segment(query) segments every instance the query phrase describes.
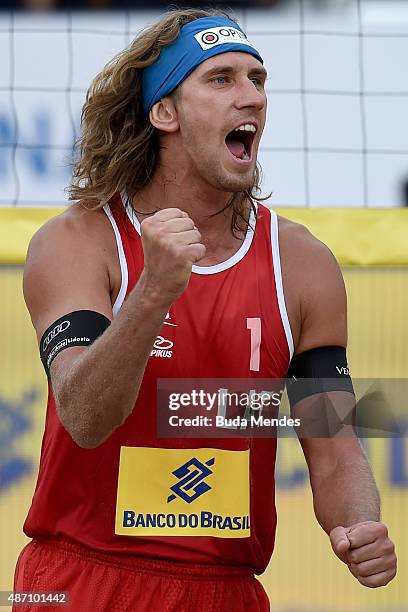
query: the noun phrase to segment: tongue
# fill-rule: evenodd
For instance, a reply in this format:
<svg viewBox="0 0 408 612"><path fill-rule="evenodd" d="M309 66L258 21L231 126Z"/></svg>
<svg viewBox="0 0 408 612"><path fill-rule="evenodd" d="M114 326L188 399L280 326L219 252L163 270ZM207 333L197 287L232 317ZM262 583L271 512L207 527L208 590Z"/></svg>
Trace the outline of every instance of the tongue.
<svg viewBox="0 0 408 612"><path fill-rule="evenodd" d="M240 141L235 139L228 136L226 140L226 144L231 153L236 157L241 159L243 154L245 150L245 148L244 144Z"/></svg>

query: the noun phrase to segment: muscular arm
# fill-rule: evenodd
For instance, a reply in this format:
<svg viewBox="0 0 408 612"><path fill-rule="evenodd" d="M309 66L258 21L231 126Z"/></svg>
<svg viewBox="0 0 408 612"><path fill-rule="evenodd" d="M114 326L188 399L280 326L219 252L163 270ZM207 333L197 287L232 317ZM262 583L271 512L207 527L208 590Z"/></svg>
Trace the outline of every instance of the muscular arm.
<svg viewBox="0 0 408 612"><path fill-rule="evenodd" d="M380 501L378 491L369 465L359 442L356 438L347 438L334 439L304 439L300 441L308 464L313 495L313 500L316 517L324 530L329 534L336 527L340 525L347 527L365 521L380 521Z"/></svg>
<svg viewBox="0 0 408 612"><path fill-rule="evenodd" d="M348 526L366 520L378 521L380 516L380 500L373 476L365 454L351 427L344 427L338 436L330 438L302 438L300 442L308 465L313 495L315 514L323 529L328 533L338 525ZM302 321L299 341L296 352L300 353L316 347L333 345L347 347L347 311L346 294L343 279L335 258L324 245L305 232L303 239L303 270L305 274L305 281L302 287L301 300ZM329 397L335 410L343 416L351 410L353 400L347 392L330 392ZM296 416L302 418L302 414L313 409L313 398L301 402L296 411Z"/></svg>
<svg viewBox="0 0 408 612"><path fill-rule="evenodd" d="M300 442L308 465L315 513L320 525L330 536L333 550L362 584L372 587L387 584L396 574L396 559L392 542L388 538L387 528L380 522L380 499L373 475L362 447L350 426L345 426L333 437L300 437ZM343 279L336 261L330 251L303 228L297 226L295 240L296 248L286 252L290 258L288 278L290 274L295 280L293 285L300 296L300 302L293 318L299 324L295 330L296 354L321 346L347 346L346 297ZM328 394L331 404L340 417L348 415L354 403L349 393L335 391ZM316 395L298 402L294 410L296 417L307 419L316 404ZM286 243L290 242L286 231Z"/></svg>
<svg viewBox="0 0 408 612"><path fill-rule="evenodd" d="M100 445L129 415L135 403L151 349L170 305L163 302L155 292L150 291L143 274L138 283L109 327L91 346L84 349L75 357L67 352L79 349L68 349L57 356L51 367L51 379L60 418L64 426L78 444L83 447L90 448Z"/></svg>
<svg viewBox="0 0 408 612"><path fill-rule="evenodd" d="M182 227L184 217L184 213L177 212L183 217L171 220L171 213L164 211L144 222L145 267L139 280L115 319L112 315L110 271L116 247L110 248L111 230L107 228L102 213L69 211L46 225L32 240L27 258L24 281L24 295L39 339L53 321L71 311L85 309L100 312L112 321L108 329L89 347L72 347L58 354L51 365L50 374L60 420L75 441L82 447L93 448L102 443L129 415L133 408L152 346L171 304L185 287L196 253L190 249L203 245L191 245L198 240Z"/></svg>

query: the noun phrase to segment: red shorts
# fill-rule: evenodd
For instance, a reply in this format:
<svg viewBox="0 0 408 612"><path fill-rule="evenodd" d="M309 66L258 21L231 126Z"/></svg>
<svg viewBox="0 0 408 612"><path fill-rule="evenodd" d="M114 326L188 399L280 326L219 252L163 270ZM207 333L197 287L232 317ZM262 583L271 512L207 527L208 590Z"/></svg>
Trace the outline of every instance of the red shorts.
<svg viewBox="0 0 408 612"><path fill-rule="evenodd" d="M12 607L14 612L189 612L267 612L270 608L266 593L249 568L230 566L215 566L186 564L132 557L127 555L102 553L62 540L36 539L29 543L21 553L16 567L14 592L68 592L69 602L66 606L47 605L47 607L36 605Z"/></svg>

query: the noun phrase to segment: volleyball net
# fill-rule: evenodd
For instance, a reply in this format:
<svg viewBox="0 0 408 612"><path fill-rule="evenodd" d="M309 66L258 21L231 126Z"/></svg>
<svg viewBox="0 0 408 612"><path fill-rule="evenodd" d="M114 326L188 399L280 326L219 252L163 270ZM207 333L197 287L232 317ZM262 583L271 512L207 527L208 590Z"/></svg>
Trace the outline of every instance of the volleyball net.
<svg viewBox="0 0 408 612"><path fill-rule="evenodd" d="M270 75L267 82L268 118L258 157L264 170L264 193L273 192L273 206L316 207L374 207L399 206L405 202L408 176L408 146L406 58L408 54L408 5L397 0L349 0L318 3L306 0L296 0L275 10L234 10L251 41L260 51ZM2 60L0 75L0 206L47 206L66 205L64 188L69 181L73 144L79 132L80 112L90 81L112 57L131 41L138 31L159 16L159 12L126 12L87 13L64 12L47 14L0 13L0 49Z"/></svg>

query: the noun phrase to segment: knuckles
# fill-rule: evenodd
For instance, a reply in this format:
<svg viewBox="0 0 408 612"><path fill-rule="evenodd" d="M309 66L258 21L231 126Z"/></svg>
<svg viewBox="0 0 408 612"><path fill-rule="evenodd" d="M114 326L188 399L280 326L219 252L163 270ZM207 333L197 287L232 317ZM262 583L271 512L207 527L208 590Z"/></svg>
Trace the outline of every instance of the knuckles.
<svg viewBox="0 0 408 612"><path fill-rule="evenodd" d="M376 542L384 541L384 540L388 539L388 530L385 524L378 522L371 521L364 523L360 524L347 535L351 543L351 545L357 548L364 545L363 541L368 537L370 533L370 537L374 536ZM365 542L369 544L369 541Z"/></svg>
<svg viewBox="0 0 408 612"><path fill-rule="evenodd" d="M360 545L353 550L348 551L347 557L349 564L349 570L361 584L369 588L375 588L387 585L395 576L397 572L397 557L395 553L395 546L388 536L388 529L383 523L371 521L361 525L361 534L356 534L358 527L355 531L356 540L362 540L363 533L368 527L371 535L375 535L375 541L370 544L370 559L365 559L360 549L364 549L364 544L360 541Z"/></svg>
<svg viewBox="0 0 408 612"><path fill-rule="evenodd" d="M388 584L396 575L397 571L397 559L395 554L393 554L388 556L388 560L377 573L373 574L373 568L364 562L360 564L352 563L349 569L353 575L357 578L360 583L367 587L374 588Z"/></svg>
<svg viewBox="0 0 408 612"><path fill-rule="evenodd" d="M388 537L388 530L385 524L379 522L374 524L374 530L378 535L380 537Z"/></svg>
<svg viewBox="0 0 408 612"><path fill-rule="evenodd" d="M160 227L160 223L158 220L154 219L154 216L145 219L140 223L141 233L142 237L146 236L150 236L151 234L156 233L159 231Z"/></svg>
<svg viewBox="0 0 408 612"><path fill-rule="evenodd" d="M357 576L358 581L363 585L370 588L376 588L380 587L385 586L395 577L396 573L396 568L395 570L389 571L376 575L364 577Z"/></svg>
<svg viewBox="0 0 408 612"><path fill-rule="evenodd" d="M348 558L351 563L356 564L358 561L358 555L357 551L352 551L348 553Z"/></svg>

